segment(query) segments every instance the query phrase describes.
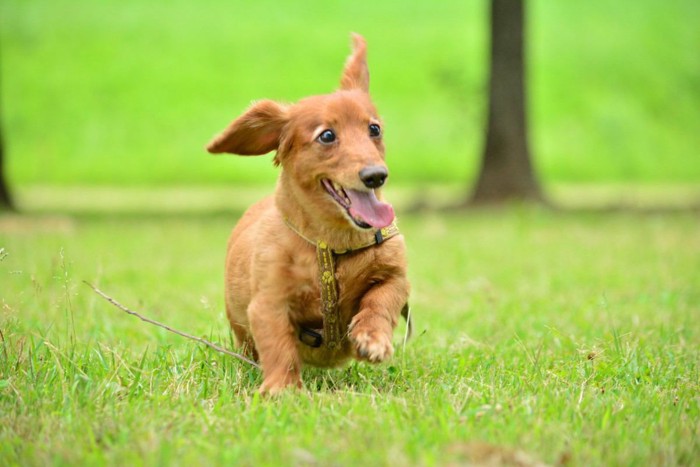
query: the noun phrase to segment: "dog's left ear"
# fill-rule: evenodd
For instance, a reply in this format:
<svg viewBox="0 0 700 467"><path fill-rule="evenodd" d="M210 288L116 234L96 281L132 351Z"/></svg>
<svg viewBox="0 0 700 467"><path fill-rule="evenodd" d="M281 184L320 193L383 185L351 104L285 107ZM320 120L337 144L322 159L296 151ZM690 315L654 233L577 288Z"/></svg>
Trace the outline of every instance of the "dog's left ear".
<svg viewBox="0 0 700 467"><path fill-rule="evenodd" d="M369 91L369 72L366 59L366 43L363 37L358 34L352 33L353 47L353 52L347 59L341 80L341 89L346 90L358 89L368 93Z"/></svg>
<svg viewBox="0 0 700 467"><path fill-rule="evenodd" d="M262 155L279 148L283 128L288 123L288 113L286 107L276 102L269 100L264 100L255 103L241 116L236 119L225 129L211 140L206 147L207 151L211 153L229 153L241 155Z"/></svg>

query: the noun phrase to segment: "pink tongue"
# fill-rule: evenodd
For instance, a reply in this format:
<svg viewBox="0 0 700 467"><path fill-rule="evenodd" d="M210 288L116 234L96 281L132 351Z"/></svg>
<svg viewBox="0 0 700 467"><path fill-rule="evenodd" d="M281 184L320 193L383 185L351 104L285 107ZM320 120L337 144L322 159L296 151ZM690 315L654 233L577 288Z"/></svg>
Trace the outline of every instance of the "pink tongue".
<svg viewBox="0 0 700 467"><path fill-rule="evenodd" d="M351 202L350 213L353 217L362 219L366 223L376 228L383 228L391 224L395 217L393 208L390 204L381 202L375 196L374 190L367 192L350 189L346 189L345 191Z"/></svg>

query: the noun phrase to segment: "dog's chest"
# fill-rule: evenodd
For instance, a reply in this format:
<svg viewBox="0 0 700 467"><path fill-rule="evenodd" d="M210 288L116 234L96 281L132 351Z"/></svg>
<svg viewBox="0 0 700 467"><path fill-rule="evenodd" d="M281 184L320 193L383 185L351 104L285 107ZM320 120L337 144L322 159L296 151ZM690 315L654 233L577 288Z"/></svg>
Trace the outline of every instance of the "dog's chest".
<svg viewBox="0 0 700 467"><path fill-rule="evenodd" d="M320 285L320 268L316 254L297 256L289 269L294 286L289 290L289 306L293 321L309 325L314 324L318 327L322 327L323 313ZM360 252L335 257L335 276L338 293L338 304L337 311L343 320L349 321L358 310L360 300L364 294L374 284L375 267L371 263L372 254L368 252Z"/></svg>
<svg viewBox="0 0 700 467"><path fill-rule="evenodd" d="M287 285L289 310L292 320L298 323L313 323L321 319L321 300L317 258L314 251L310 250L308 251L299 251L294 254L290 254L290 263L288 267L288 277L289 281Z"/></svg>

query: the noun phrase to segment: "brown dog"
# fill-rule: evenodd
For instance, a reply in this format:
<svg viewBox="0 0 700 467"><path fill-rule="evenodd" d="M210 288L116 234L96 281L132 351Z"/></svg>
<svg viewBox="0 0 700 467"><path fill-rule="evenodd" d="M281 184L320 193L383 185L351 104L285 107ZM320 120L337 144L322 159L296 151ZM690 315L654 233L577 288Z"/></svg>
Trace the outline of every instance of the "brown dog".
<svg viewBox="0 0 700 467"><path fill-rule="evenodd" d="M389 173L385 163L382 125L369 96L369 74L366 62L366 44L362 37L353 35L354 51L347 61L341 80L341 89L332 94L309 97L293 105L284 105L268 100L258 101L209 143L207 150L212 153L230 153L242 155L262 155L276 149L275 164L282 167L275 194L250 207L234 229L229 240L225 276L227 314L238 343L261 362L264 378L260 392L276 393L288 386L301 387L300 371L302 362L318 366L336 366L353 357L374 362L384 361L393 354L392 334L409 294L403 238L395 227L393 207L382 201L380 189Z"/></svg>

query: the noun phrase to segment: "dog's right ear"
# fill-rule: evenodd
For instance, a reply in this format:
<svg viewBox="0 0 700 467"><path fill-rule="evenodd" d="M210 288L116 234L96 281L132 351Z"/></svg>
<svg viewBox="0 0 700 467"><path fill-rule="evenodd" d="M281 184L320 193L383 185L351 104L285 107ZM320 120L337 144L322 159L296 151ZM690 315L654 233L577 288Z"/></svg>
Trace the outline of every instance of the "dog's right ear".
<svg viewBox="0 0 700 467"><path fill-rule="evenodd" d="M258 155L265 154L279 147L282 131L288 120L287 107L270 100L264 100L255 103L241 116L236 119L224 130L210 141L206 147L207 151L211 153L229 153L241 155Z"/></svg>

